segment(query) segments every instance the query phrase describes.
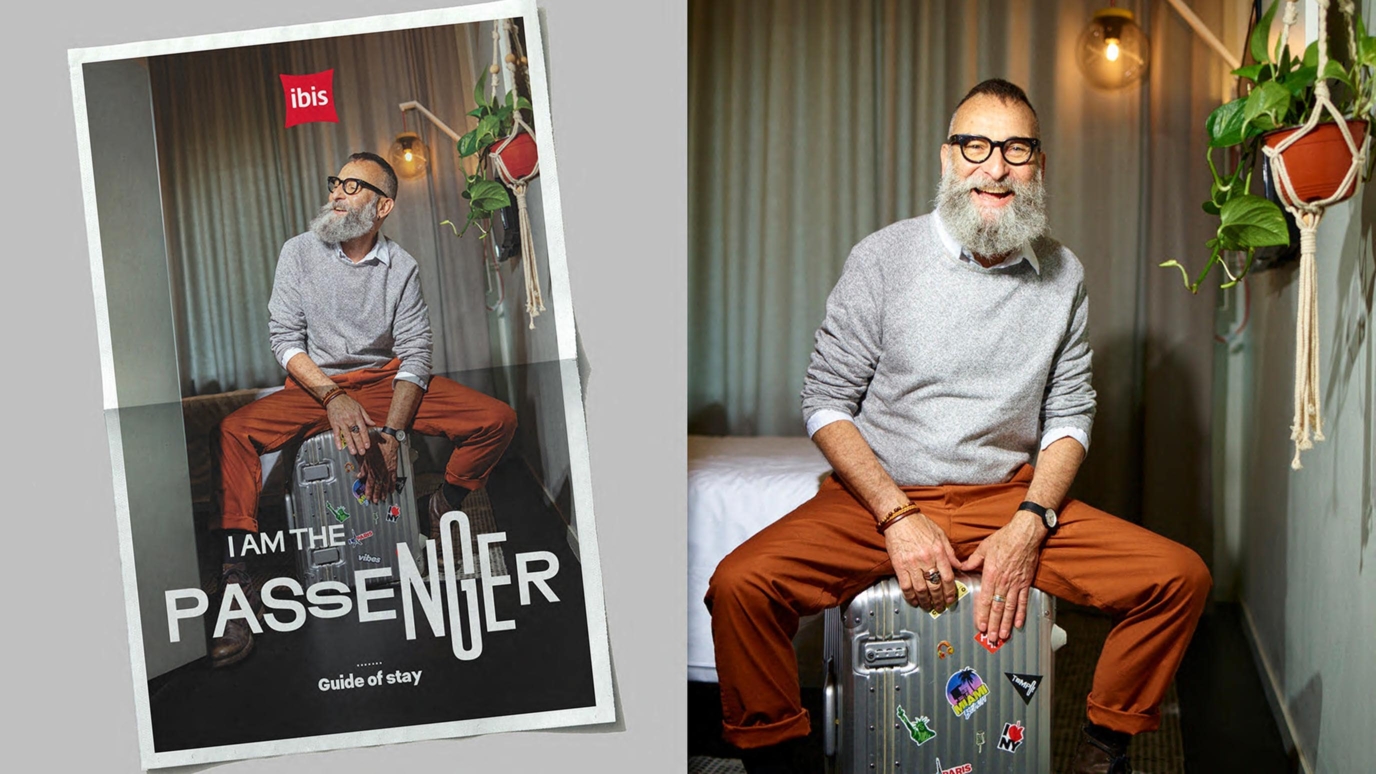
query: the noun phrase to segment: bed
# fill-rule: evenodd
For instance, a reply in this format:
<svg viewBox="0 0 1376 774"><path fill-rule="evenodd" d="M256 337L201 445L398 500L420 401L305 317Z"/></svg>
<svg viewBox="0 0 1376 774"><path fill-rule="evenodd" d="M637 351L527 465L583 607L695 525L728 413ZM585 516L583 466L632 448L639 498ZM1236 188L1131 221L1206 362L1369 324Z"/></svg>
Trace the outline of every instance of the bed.
<svg viewBox="0 0 1376 774"><path fill-rule="evenodd" d="M717 682L710 618L703 602L710 577L721 559L751 536L813 496L831 467L807 437L688 437L688 605L687 665L689 681ZM800 653L800 672L805 685L820 681L820 615L806 618L794 643Z"/></svg>

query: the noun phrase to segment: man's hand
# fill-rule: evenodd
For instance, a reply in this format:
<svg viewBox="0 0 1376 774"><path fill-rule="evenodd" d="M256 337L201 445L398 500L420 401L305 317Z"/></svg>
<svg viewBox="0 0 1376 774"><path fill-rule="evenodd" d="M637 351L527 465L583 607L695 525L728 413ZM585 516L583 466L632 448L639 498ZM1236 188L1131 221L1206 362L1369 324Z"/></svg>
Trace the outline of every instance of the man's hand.
<svg viewBox="0 0 1376 774"><path fill-rule="evenodd" d="M980 592L976 597L975 618L977 627L992 641L1009 639L1014 626L1021 629L1025 622L1029 593L1038 565L1041 546L1046 530L1039 517L1027 511L1019 511L1009 523L987 537L960 567L968 573L983 568ZM1001 597L1004 601L995 600L995 596Z"/></svg>
<svg viewBox="0 0 1376 774"><path fill-rule="evenodd" d="M342 441L352 455L363 456L372 445L369 438L368 427L376 425L361 405L350 396L346 394L331 400L326 408L327 418L338 442Z"/></svg>
<svg viewBox="0 0 1376 774"><path fill-rule="evenodd" d="M397 464L397 456L400 445L391 435L382 434L380 440L364 456L357 477L365 482L364 496L371 502L379 502L395 491ZM338 402L343 399L337 399L331 403Z"/></svg>
<svg viewBox="0 0 1376 774"><path fill-rule="evenodd" d="M957 599L952 567L960 564L945 533L922 513L914 513L891 525L885 533L886 548L896 576L907 601L925 610L942 612ZM940 573L940 583L932 583L927 577L934 568Z"/></svg>

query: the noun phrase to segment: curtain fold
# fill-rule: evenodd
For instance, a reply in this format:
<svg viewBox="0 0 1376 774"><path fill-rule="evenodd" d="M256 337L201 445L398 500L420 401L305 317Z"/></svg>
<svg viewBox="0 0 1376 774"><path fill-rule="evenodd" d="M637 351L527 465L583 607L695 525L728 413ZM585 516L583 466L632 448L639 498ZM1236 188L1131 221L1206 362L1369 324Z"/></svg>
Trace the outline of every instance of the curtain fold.
<svg viewBox="0 0 1376 774"><path fill-rule="evenodd" d="M1023 87L1038 110L1048 165L1046 180L1051 233L1079 256L1086 269L1098 410L1091 453L1077 482L1076 494L1124 516L1137 517L1141 499L1143 352L1150 325L1197 343L1190 368L1197 368L1200 346L1208 359L1208 333L1147 313L1141 261L1154 265L1169 257L1155 252L1169 246L1203 244L1207 236L1193 219L1148 218L1145 117L1140 89L1100 92L1087 85L1074 63L1077 38L1101 2L841 0L689 0L689 432L744 435L802 435L798 395L825 301L852 244L888 223L930 212L940 174L939 152L954 107L968 89L984 78L1003 77ZM1150 183L1162 197L1185 196L1195 209L1195 158L1152 164ZM1189 67L1174 65L1153 71L1152 101L1189 105L1200 101ZM1189 390L1190 402L1208 416L1208 368ZM1163 3L1127 3L1142 19L1171 13ZM1144 256L1146 224L1172 233L1172 241L1154 240Z"/></svg>
<svg viewBox="0 0 1376 774"><path fill-rule="evenodd" d="M302 231L327 198L324 177L336 173L349 153L365 150L385 156L403 121L397 105L406 100L419 100L457 130L465 130L475 72L466 35L458 26L428 28L156 57L149 59L183 395L280 384L284 376L267 343L267 306L281 244ZM434 332L434 372L486 367L490 361L482 252L474 231L460 241L441 220L463 220L462 170L451 140L412 112L406 121L431 147L431 172L415 181L401 181L396 206L382 230L417 259ZM340 123L311 123L285 128L281 74L302 74L334 69L333 89Z"/></svg>

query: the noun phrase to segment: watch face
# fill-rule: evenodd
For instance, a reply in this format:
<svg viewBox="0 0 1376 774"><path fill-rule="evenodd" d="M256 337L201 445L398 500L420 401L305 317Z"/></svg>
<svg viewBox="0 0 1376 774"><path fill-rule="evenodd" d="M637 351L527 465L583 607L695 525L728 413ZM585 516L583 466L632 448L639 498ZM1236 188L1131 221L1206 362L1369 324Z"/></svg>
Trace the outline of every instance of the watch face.
<svg viewBox="0 0 1376 774"><path fill-rule="evenodd" d="M1054 529L1058 524L1058 517L1057 512L1053 509L1047 509L1045 517L1046 523L1049 529Z"/></svg>

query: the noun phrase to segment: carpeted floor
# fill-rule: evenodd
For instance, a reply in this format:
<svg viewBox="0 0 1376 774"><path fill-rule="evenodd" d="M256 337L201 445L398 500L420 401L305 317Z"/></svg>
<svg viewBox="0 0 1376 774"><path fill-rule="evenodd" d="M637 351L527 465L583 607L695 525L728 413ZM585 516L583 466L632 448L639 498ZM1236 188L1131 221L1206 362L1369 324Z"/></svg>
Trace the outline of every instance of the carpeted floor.
<svg viewBox="0 0 1376 774"><path fill-rule="evenodd" d="M1068 632L1068 643L1055 654L1055 677L1053 706L1052 757L1055 772L1064 771L1068 765L1085 718L1085 698L1089 692L1098 657L1111 626L1111 620L1095 611L1060 603L1056 621ZM704 739L710 732L705 730L720 722L719 708L712 706L716 699L715 685L693 684L689 690L690 721L688 774L743 774L745 768L737 758L716 757L727 754L720 743ZM1136 774L1184 774L1184 756L1177 694L1173 683L1162 706L1162 723L1159 731L1134 736L1130 749L1130 757ZM810 759L821 762L820 734L816 722L821 716L819 691L804 691L803 699L814 719L814 732L809 741Z"/></svg>

